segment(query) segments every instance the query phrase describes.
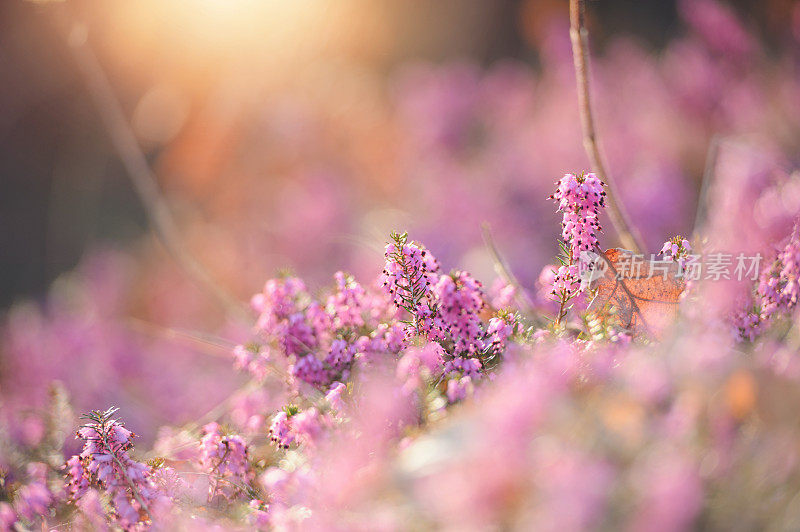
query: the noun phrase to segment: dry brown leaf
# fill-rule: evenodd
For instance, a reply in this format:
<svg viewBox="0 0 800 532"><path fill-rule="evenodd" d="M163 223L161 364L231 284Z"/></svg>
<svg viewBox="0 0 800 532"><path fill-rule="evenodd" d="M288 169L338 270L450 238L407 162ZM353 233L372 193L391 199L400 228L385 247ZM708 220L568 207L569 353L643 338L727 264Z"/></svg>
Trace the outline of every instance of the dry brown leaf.
<svg viewBox="0 0 800 532"><path fill-rule="evenodd" d="M647 334L658 337L677 314L678 302L685 285L679 274L678 264L671 262L650 260L626 250L615 248L605 251L605 260L597 262L601 270L591 286L597 290L589 309L602 315L608 315L613 309L615 318L620 326L631 331L635 334Z"/></svg>

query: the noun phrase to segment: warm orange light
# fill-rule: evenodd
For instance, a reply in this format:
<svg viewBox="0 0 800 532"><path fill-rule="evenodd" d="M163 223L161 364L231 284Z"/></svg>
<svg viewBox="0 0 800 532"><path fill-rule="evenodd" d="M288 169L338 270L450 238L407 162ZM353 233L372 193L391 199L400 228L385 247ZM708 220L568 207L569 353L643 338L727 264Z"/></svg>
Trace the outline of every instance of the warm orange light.
<svg viewBox="0 0 800 532"><path fill-rule="evenodd" d="M263 78L285 79L294 76L311 62L323 58L369 60L385 58L394 41L386 15L380 3L369 0L140 0L105 4L106 16L96 29L104 38L104 46L114 54L113 60L127 69L144 69L150 75L153 68L163 70L168 76L180 70L182 76L221 77L229 76L232 68Z"/></svg>

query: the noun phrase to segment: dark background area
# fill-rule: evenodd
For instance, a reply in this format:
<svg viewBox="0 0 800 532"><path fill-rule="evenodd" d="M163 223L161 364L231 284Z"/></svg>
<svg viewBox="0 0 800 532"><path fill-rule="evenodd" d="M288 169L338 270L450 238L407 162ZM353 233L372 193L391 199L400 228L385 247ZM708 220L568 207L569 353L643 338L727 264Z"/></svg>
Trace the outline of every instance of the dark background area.
<svg viewBox="0 0 800 532"><path fill-rule="evenodd" d="M40 296L55 277L75 266L86 249L107 243L128 241L145 231L145 215L114 152L50 12L65 7L9 0L0 4L0 124L0 308L21 296ZM436 60L467 57L485 64L500 58L510 57L536 64L535 44L525 37L525 25L548 17L566 17L566 0L534 0L528 3L506 0L472 0L429 2L383 0L385 10L399 13L396 22L418 32L381 65L389 73L393 65L408 58L425 57ZM674 1L605 0L590 2L592 43L598 53L611 36L629 33L655 51L681 30ZM114 28L107 25L106 14L97 2L71 2L70 7L102 36L95 46L127 111L131 109L149 84L146 74L120 82L113 67L104 58L103 39L113 39ZM789 15L794 2L782 0L740 2L730 2L740 16L769 45L789 29ZM443 35L440 29L466 8L482 9L482 38L463 40L456 25ZM152 148L147 155L155 156L158 148Z"/></svg>

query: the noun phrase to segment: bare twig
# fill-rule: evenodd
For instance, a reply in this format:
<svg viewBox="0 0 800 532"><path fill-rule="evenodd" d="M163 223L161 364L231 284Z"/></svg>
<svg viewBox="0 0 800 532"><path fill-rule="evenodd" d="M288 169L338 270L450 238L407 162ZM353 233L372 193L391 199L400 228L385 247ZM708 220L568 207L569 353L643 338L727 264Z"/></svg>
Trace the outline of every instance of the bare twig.
<svg viewBox="0 0 800 532"><path fill-rule="evenodd" d="M127 318L126 323L131 330L151 337L181 343L191 344L192 350L211 356L224 358L227 360L231 360L231 352L236 347L236 343L216 336L196 331L185 330L163 326L136 318Z"/></svg>
<svg viewBox="0 0 800 532"><path fill-rule="evenodd" d="M693 239L696 243L696 248L699 243L700 237L707 220L708 198L708 192L710 189L714 175L720 147L723 139L715 134L710 140L705 162L695 219L693 231Z"/></svg>
<svg viewBox="0 0 800 532"><path fill-rule="evenodd" d="M85 27L75 24L69 31L67 41L74 57L112 142L144 206L152 229L168 252L194 283L218 303L229 314L249 321L249 313L246 307L217 283L203 266L190 253L184 245L169 208L158 187L157 180L140 146L109 81L97 58L89 46Z"/></svg>
<svg viewBox="0 0 800 532"><path fill-rule="evenodd" d="M481 226L482 234L484 242L492 258L496 273L508 284L515 287L515 297L522 310L527 314L533 314L534 305L529 296L501 256L492 237L491 230L489 224L484 222Z"/></svg>
<svg viewBox="0 0 800 532"><path fill-rule="evenodd" d="M619 193L614 181L606 170L598 144L592 109L589 81L589 66L588 35L585 27L584 14L585 0L570 0L570 33L572 44L574 64L576 75L578 99L583 136L583 143L594 172L607 186L607 200L609 217L616 230L623 246L636 253L641 253L643 249L640 236L633 231L623 206L619 201Z"/></svg>

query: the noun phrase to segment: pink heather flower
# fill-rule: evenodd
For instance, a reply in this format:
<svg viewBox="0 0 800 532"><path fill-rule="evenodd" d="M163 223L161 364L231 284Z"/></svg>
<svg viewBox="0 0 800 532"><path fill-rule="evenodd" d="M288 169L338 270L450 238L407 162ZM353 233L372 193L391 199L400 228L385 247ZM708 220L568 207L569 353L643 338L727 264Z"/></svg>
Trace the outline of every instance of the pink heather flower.
<svg viewBox="0 0 800 532"><path fill-rule="evenodd" d="M392 233L393 242L386 245L385 252L386 264L381 278L384 287L394 303L398 308L403 309L412 317L411 329L417 334L432 334L434 325L432 312L428 298L432 286L438 279L439 266L434 256L422 246L415 242L409 242L407 234Z"/></svg>
<svg viewBox="0 0 800 532"><path fill-rule="evenodd" d="M251 300L251 307L260 314L257 325L260 329L269 330L276 326L280 320L298 312L302 308L299 300L307 297L305 285L301 279L292 277L281 279L271 279L266 282L263 292L254 296Z"/></svg>
<svg viewBox="0 0 800 532"><path fill-rule="evenodd" d="M506 342L513 333L514 329L514 317L510 315L503 317L495 317L490 319L486 331L486 347L491 349L494 353L504 351Z"/></svg>
<svg viewBox="0 0 800 532"><path fill-rule="evenodd" d="M199 444L200 453L199 458L202 467L214 477L219 478L231 478L238 482L245 482L249 474L248 451L247 445L241 436L223 434L219 424L213 422L204 426L202 430L202 437Z"/></svg>
<svg viewBox="0 0 800 532"><path fill-rule="evenodd" d="M582 286L579 275L578 266L575 264L571 265L562 265L556 271L553 277L553 283L551 293L558 300L562 300L567 301L571 299L581 292Z"/></svg>
<svg viewBox="0 0 800 532"><path fill-rule="evenodd" d="M307 353L317 347L317 340L314 329L308 322L304 313L299 312L290 315L277 326L273 332L273 336L279 339L287 356L302 354Z"/></svg>
<svg viewBox="0 0 800 532"><path fill-rule="evenodd" d="M446 395L449 402L452 403L466 399L472 392L474 388L471 376L464 376L459 378L453 378L447 381Z"/></svg>
<svg viewBox="0 0 800 532"><path fill-rule="evenodd" d="M267 346L247 345L238 345L233 349L234 365L236 368L246 371L259 380L264 380L268 373L270 358L269 352Z"/></svg>
<svg viewBox="0 0 800 532"><path fill-rule="evenodd" d="M660 251L660 253L666 261L675 261L682 267L692 250L692 248L688 240L683 237L678 235L665 242Z"/></svg>
<svg viewBox="0 0 800 532"><path fill-rule="evenodd" d="M294 441L296 437L292 429L290 412L284 411L279 411L273 418L270 426L269 433L271 441L281 448L288 449L289 447Z"/></svg>
<svg viewBox="0 0 800 532"><path fill-rule="evenodd" d="M379 324L369 337L361 337L357 342L357 351L366 355L371 356L385 354L395 354L403 350L406 344L406 335L404 326L400 323L394 323L390 324Z"/></svg>
<svg viewBox="0 0 800 532"><path fill-rule="evenodd" d="M482 367L481 361L476 358L471 358L457 357L446 362L444 366L444 374L455 372L475 378L479 378Z"/></svg>
<svg viewBox="0 0 800 532"><path fill-rule="evenodd" d="M800 226L795 225L788 242L776 252L771 266L761 272L755 292L755 303L756 311L751 312L748 308L740 310L731 317L732 326L735 334L739 339L748 339L753 341L762 328L766 326L774 316L791 312L797 305L800 286L798 279L800 278Z"/></svg>
<svg viewBox="0 0 800 532"><path fill-rule="evenodd" d="M558 309L557 300L555 297L554 284L556 273L560 266L549 264L542 268L535 284L536 290L536 305L546 312L554 312Z"/></svg>
<svg viewBox="0 0 800 532"><path fill-rule="evenodd" d="M333 410L340 412L343 410L344 406L342 395L346 390L346 385L340 382L335 382L325 396L326 401L328 402Z"/></svg>
<svg viewBox="0 0 800 532"><path fill-rule="evenodd" d="M199 455L200 464L209 474L212 480L209 486L209 498L218 493L230 498L239 489L234 484L242 484L247 482L250 470L247 445L241 436L230 434L223 434L220 426L216 423L209 423L203 427L199 446L200 456ZM233 482L219 483L219 479L229 479Z"/></svg>
<svg viewBox="0 0 800 532"><path fill-rule="evenodd" d="M239 369L247 369L250 363L253 359L255 353L250 349L246 346L242 345L236 345L233 350L233 354L235 361L235 367Z"/></svg>
<svg viewBox="0 0 800 532"><path fill-rule="evenodd" d="M490 298L491 306L495 309L503 309L513 306L515 296L517 289L513 284L508 283L505 279L497 278L492 284L490 291Z"/></svg>
<svg viewBox="0 0 800 532"><path fill-rule="evenodd" d="M26 519L31 520L37 516L46 515L50 506L56 499L47 486L47 465L36 462L27 465L29 482L18 490L15 499L15 506L18 514Z"/></svg>
<svg viewBox="0 0 800 532"><path fill-rule="evenodd" d="M12 507L9 503L5 502L0 502L0 530L7 531L15 530L14 524L17 522L17 517Z"/></svg>
<svg viewBox="0 0 800 532"><path fill-rule="evenodd" d="M761 329L762 322L759 314L746 309L735 313L731 318L731 325L733 329L733 337L737 340L741 341L746 340L753 342L759 333Z"/></svg>
<svg viewBox="0 0 800 532"><path fill-rule="evenodd" d="M595 173L579 174L566 174L558 183L558 187L555 193L548 198L558 201L558 211L563 212L562 229L562 238L569 248L572 260L577 260L581 251L593 251L598 245L597 233L602 230L598 218L600 208L605 206L605 198L604 183L596 177Z"/></svg>
<svg viewBox="0 0 800 532"><path fill-rule="evenodd" d="M444 351L440 345L434 341L422 347L412 347L407 349L403 354L397 364L396 370L398 378L404 381L403 389L405 393L409 393L421 387L425 378L428 378L436 374L442 366Z"/></svg>
<svg viewBox="0 0 800 532"><path fill-rule="evenodd" d="M478 314L484 305L481 283L473 278L467 272L459 271L449 275L441 276L432 291L436 298L441 323L444 330L448 332L454 343L455 353L473 353L483 348L481 322Z"/></svg>
<svg viewBox="0 0 800 532"><path fill-rule="evenodd" d="M281 279L270 279L265 285L264 291L251 299L251 305L260 314L256 324L260 332L269 338L277 340L287 356L306 353L318 346L318 342L314 329L307 319L307 314L310 299L302 280L292 277Z"/></svg>
<svg viewBox="0 0 800 532"><path fill-rule="evenodd" d="M248 505L250 512L248 516L248 520L249 524L258 528L267 528L270 524L269 506L261 500L257 499L252 499Z"/></svg>
<svg viewBox="0 0 800 532"><path fill-rule="evenodd" d="M299 356L291 368L291 372L292 376L299 380L303 381L314 386L324 385L330 381L330 375L323 362L318 359L312 354L308 354L304 356Z"/></svg>
<svg viewBox="0 0 800 532"><path fill-rule="evenodd" d="M355 346L348 344L345 340L337 339L331 343L330 351L324 360L336 373L341 374L345 373L349 368L355 358L356 350Z"/></svg>
<svg viewBox="0 0 800 532"><path fill-rule="evenodd" d="M762 272L757 290L761 305L761 320L767 320L778 312L788 312L796 306L800 289L798 282L800 275L800 226L796 225L788 242L783 249L778 252L771 268Z"/></svg>
<svg viewBox="0 0 800 532"><path fill-rule="evenodd" d="M333 317L318 301L312 301L305 310L305 319L309 326L317 338L317 342L321 343L334 332Z"/></svg>
<svg viewBox="0 0 800 532"><path fill-rule="evenodd" d="M104 412L94 411L85 417L91 421L78 431L77 437L85 441L83 450L79 457L75 455L67 461L67 491L71 494L73 501L79 499L87 493L87 486L95 486L106 491L109 495L117 524L124 529L131 529L139 524L142 511L150 518L150 507L161 503L165 498L156 488L150 477L150 467L129 457L128 452L132 447L133 433L125 428L120 422L111 418L118 409L112 408Z"/></svg>
<svg viewBox="0 0 800 532"><path fill-rule="evenodd" d="M304 411L300 411L297 407L289 405L273 417L269 432L271 441L281 448L287 449L295 441L313 446L321 435L323 426L324 418L314 406Z"/></svg>
<svg viewBox="0 0 800 532"><path fill-rule="evenodd" d="M364 289L350 276L340 271L335 274L336 292L328 298L327 305L327 311L333 318L333 329L350 328L356 328L361 327L365 324L363 314L366 306L365 301L366 294Z"/></svg>
<svg viewBox="0 0 800 532"><path fill-rule="evenodd" d="M86 492L89 488L89 478L86 472L83 462L79 456L75 455L66 461L65 468L67 472L67 483L66 487L70 497L74 500L80 499Z"/></svg>
<svg viewBox="0 0 800 532"><path fill-rule="evenodd" d="M318 410L314 406L308 409L298 413L292 417L291 421L292 429L296 436L297 440L308 445L313 445L319 437L322 431L322 420Z"/></svg>

